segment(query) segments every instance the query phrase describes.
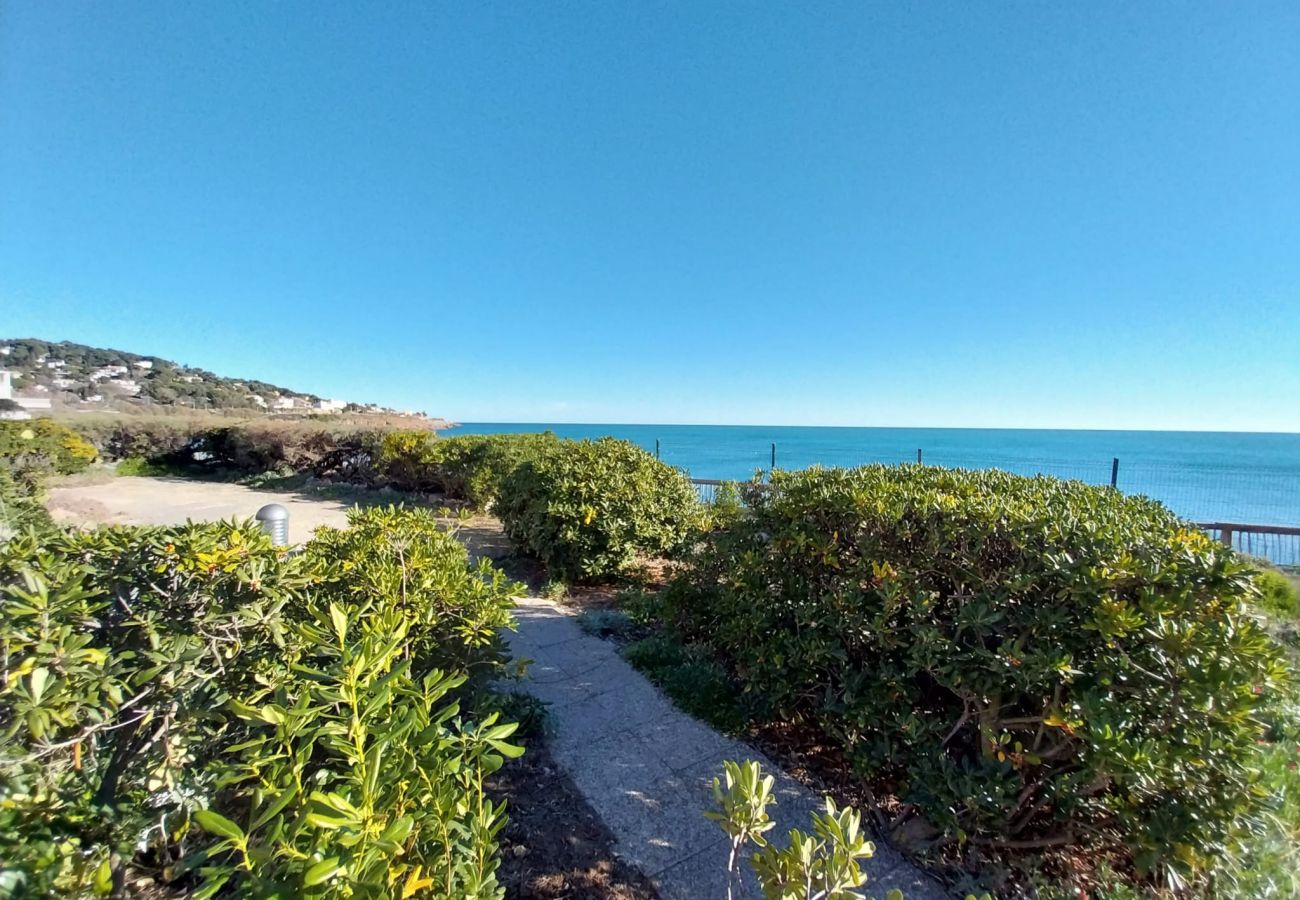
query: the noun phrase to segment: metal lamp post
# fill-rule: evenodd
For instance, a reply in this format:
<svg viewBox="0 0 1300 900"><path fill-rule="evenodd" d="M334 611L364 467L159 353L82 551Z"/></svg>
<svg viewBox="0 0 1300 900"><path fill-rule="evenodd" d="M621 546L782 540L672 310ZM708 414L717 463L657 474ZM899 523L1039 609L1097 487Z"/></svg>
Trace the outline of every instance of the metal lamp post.
<svg viewBox="0 0 1300 900"><path fill-rule="evenodd" d="M272 503L264 506L258 510L255 517L263 529L271 538L275 546L288 546L289 512L285 507L279 504Z"/></svg>

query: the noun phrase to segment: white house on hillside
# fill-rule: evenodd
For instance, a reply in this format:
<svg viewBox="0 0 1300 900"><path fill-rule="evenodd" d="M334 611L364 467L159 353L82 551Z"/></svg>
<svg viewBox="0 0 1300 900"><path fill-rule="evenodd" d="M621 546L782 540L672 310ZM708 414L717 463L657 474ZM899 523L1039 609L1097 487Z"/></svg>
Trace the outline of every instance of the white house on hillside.
<svg viewBox="0 0 1300 900"><path fill-rule="evenodd" d="M19 397L13 395L13 373L6 370L0 370L0 399L12 400L25 410L44 409L51 409L51 402L49 398Z"/></svg>
<svg viewBox="0 0 1300 900"><path fill-rule="evenodd" d="M317 399L314 404L314 408L319 411L332 412L340 412L347 406L346 401L328 399Z"/></svg>

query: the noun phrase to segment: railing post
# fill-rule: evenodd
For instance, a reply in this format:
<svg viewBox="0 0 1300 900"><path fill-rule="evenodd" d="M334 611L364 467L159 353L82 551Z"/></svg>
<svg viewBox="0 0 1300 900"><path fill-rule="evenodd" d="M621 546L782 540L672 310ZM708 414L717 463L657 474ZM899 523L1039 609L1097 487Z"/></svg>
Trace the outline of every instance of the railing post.
<svg viewBox="0 0 1300 900"><path fill-rule="evenodd" d="M922 464L922 458L923 456L921 448L918 448L916 457L917 465Z"/></svg>
<svg viewBox="0 0 1300 900"><path fill-rule="evenodd" d="M1110 486L1113 488L1117 488L1117 481L1119 465L1119 457L1114 457L1112 462Z"/></svg>
<svg viewBox="0 0 1300 900"><path fill-rule="evenodd" d="M655 441L655 455L656 459L660 459L660 439L656 438Z"/></svg>
<svg viewBox="0 0 1300 900"><path fill-rule="evenodd" d="M1233 540L1234 532L1232 528L1220 528L1220 541L1227 547L1233 547Z"/></svg>
<svg viewBox="0 0 1300 900"><path fill-rule="evenodd" d="M771 445L771 469L776 469L776 444L774 441Z"/></svg>
<svg viewBox="0 0 1300 900"><path fill-rule="evenodd" d="M289 512L283 505L273 503L264 506L258 510L255 517L262 528L271 538L274 546L288 546Z"/></svg>

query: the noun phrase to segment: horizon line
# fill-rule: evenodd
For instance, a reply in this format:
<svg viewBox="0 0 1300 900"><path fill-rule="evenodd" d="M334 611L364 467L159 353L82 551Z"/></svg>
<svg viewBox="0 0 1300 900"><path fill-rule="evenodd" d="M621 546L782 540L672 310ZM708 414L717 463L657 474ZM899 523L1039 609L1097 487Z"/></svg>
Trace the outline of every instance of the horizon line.
<svg viewBox="0 0 1300 900"><path fill-rule="evenodd" d="M447 430L466 425L609 426L630 427L666 427L749 428L829 428L865 430L962 431L1050 431L1077 432L1207 434L1236 434L1300 436L1300 431L1273 431L1238 429L1146 428L1090 427L1084 426L1066 427L1018 426L939 426L792 424L746 423L605 422L568 422L549 420L461 420L443 419L452 423Z"/></svg>

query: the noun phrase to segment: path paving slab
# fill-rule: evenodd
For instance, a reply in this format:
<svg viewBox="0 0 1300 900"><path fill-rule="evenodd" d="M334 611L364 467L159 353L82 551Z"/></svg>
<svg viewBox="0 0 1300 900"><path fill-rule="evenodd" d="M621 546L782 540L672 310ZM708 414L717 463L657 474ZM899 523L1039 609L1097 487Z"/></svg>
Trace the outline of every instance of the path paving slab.
<svg viewBox="0 0 1300 900"><path fill-rule="evenodd" d="M612 643L583 633L570 613L550 601L527 597L517 601L518 631L508 634L514 654L533 659L522 687L550 705L551 753L614 835L618 854L653 880L664 900L717 900L726 896L727 844L722 831L703 814L712 808L711 781L722 773L724 760L756 760L776 778L775 836L784 836L794 827L808 830L810 812L821 809L823 801L746 743L722 735L677 708L617 653ZM947 896L943 888L883 842L877 841L877 855L863 865L869 876L867 896L882 897L888 889L899 888L909 900L938 900Z"/></svg>

